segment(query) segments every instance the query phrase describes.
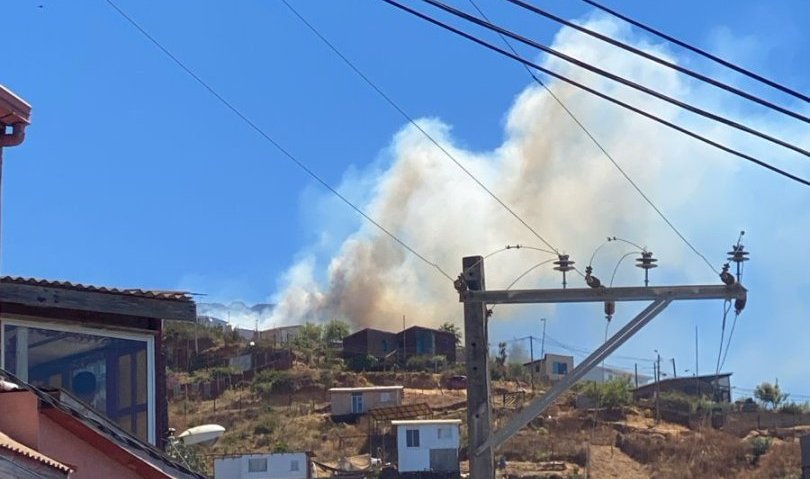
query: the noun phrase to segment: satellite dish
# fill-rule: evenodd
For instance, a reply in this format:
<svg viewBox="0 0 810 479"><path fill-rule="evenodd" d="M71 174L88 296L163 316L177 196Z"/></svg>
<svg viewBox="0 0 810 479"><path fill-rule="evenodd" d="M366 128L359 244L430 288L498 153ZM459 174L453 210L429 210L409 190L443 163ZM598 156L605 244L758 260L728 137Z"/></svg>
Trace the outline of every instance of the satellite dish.
<svg viewBox="0 0 810 479"><path fill-rule="evenodd" d="M205 446L211 446L225 433L225 428L216 424L209 424L192 427L186 430L177 436L177 439L185 445L190 445L197 444Z"/></svg>

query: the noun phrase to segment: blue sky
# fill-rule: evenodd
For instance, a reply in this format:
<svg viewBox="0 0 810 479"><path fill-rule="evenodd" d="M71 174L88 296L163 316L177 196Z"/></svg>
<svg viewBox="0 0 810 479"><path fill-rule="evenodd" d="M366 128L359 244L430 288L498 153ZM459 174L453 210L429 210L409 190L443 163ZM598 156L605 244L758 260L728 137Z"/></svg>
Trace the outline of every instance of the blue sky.
<svg viewBox="0 0 810 479"><path fill-rule="evenodd" d="M3 174L2 273L126 287L181 288L207 294L206 300L260 302L275 300L301 275L305 284L330 282L330 269L346 263L346 249L372 235L360 220L219 103L101 1L73 4L39 1L3 5L11 47L4 52L0 81L34 105L34 120L24 146L6 151ZM383 212L389 198L383 194L424 145L418 134L278 2L139 2L118 0L119 5L238 108L327 181L372 211ZM742 228L754 259L746 272L752 299L738 326L727 363L740 387L778 378L789 392L810 394L805 362L799 359L810 336L804 324L810 304L801 265L810 261L803 239L808 232L807 194L802 188L639 121L580 95L571 99L621 161L642 156L653 145L687 156L636 165L642 183L717 266ZM566 119L558 114L543 117L542 92L533 91L522 67L407 16L380 2L291 2L411 116L428 119L426 128L455 148L485 179L507 170L511 142L539 133L525 126L543 120L553 127ZM711 282L715 279L637 199L573 127L564 131L558 156L582 155L592 159L568 166L557 158L546 165L556 182L513 198L558 246L568 248L583 263L604 236L615 234L643 243L673 259L671 271L660 267L658 280ZM810 9L803 0L770 2L740 1L732 11L722 2L610 2L623 12L802 91L809 92ZM653 348L687 368L694 362L694 325L701 330L701 371L709 372L718 350L721 304L674 306L622 349L620 356L653 357ZM488 232L476 244L447 237L441 227L405 217L428 217L441 199L450 211L467 179L449 167L439 173L452 197L436 198L421 190L397 225L403 235L416 240L433 235L447 247L432 250L452 274L462 255L488 253L508 243L536 241L497 224L461 209ZM598 308L523 309L492 323L493 341L540 333L538 317L549 316L548 333L560 342L588 350L598 345L605 328ZM629 64L627 70L672 91L810 147L805 126L724 97L708 89ZM543 2L554 13L586 22L646 47L807 113L808 108L630 29L609 23L579 2ZM494 19L541 41L576 50L589 46L554 24L500 1L478 4ZM532 200L561 202L560 210L579 214L607 202L597 191L616 192L634 213L588 227L589 219L546 223L549 210L530 211ZM718 130L718 136L799 172L810 173L800 157ZM400 263L396 280L408 285L444 280L421 263ZM420 290L408 303L436 318L445 313L443 294ZM494 261L490 268L508 269L512 277L534 257ZM479 196L469 200L483 215L504 215ZM620 249L604 249L603 271L611 271ZM619 280L638 281L631 268L624 268ZM645 128L645 148L631 141ZM634 362L617 358L611 362L628 368ZM609 67L626 68L620 56ZM633 312L629 309L614 321L625 321ZM466 0L452 3L468 9Z"/></svg>

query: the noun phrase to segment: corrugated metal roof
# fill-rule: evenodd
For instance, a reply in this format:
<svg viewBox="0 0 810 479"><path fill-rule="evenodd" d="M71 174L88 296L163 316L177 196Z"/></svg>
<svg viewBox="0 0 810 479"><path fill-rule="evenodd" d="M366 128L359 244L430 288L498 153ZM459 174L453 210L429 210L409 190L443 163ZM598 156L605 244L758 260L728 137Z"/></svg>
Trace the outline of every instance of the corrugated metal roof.
<svg viewBox="0 0 810 479"><path fill-rule="evenodd" d="M42 279L6 276L0 277L0 283L15 284L75 290L118 295L124 295L145 298L188 302L192 301L191 295L187 292L181 291L157 290L129 289L124 289L109 287L87 285L65 281L47 280Z"/></svg>
<svg viewBox="0 0 810 479"><path fill-rule="evenodd" d="M6 449L15 453L34 460L53 468L68 474L72 472L71 468L16 441L4 433L0 432L0 448Z"/></svg>

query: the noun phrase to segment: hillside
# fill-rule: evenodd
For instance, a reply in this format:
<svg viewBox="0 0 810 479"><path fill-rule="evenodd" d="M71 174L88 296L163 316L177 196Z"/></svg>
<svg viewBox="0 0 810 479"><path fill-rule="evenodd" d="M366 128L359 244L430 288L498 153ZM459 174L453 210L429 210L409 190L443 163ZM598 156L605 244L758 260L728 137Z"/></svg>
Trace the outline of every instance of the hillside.
<svg viewBox="0 0 810 479"><path fill-rule="evenodd" d="M746 478L750 479L799 477L800 460L797 436L802 427L738 430L733 434L712 428L707 424L690 427L664 421L656 424L651 411L645 407L633 406L610 412L574 409L573 395L569 395L507 443L496 456L505 458L507 468L501 472L503 477L526 478L557 477L582 477L589 468L591 478ZM435 417L465 419L464 392L440 389L440 375L424 373L354 373L315 369L298 364L284 377L285 391L261 391L246 384L229 389L215 400L196 400L180 397L172 400L170 410L172 426L180 430L192 425L217 422L228 429L219 443L207 452L209 468L212 455L263 451L306 450L314 452L318 462L337 465L346 457L367 464L369 423L365 418L353 425L332 423L329 417L325 379L335 386L382 385L405 384L405 404L429 403ZM494 417L501 422L523 403L504 406L503 397L496 394L493 398ZM500 392L515 391L515 382L495 382L493 389ZM395 444L388 438L385 443L391 450Z"/></svg>

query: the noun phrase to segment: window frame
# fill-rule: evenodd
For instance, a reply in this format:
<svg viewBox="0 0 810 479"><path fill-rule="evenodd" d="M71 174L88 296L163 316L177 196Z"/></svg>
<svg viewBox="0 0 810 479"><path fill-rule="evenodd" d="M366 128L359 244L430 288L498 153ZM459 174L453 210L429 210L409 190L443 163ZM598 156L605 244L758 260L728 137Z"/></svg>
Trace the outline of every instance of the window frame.
<svg viewBox="0 0 810 479"><path fill-rule="evenodd" d="M406 429L406 448L419 448L421 442L420 433L420 429L416 428L412 428L410 429Z"/></svg>
<svg viewBox="0 0 810 479"><path fill-rule="evenodd" d="M80 334L92 336L146 342L147 378L147 437L149 444L157 445L156 432L156 406L155 401L156 391L155 386L156 380L154 335L126 331L119 329L92 328L70 324L47 318L38 318L29 316L0 314L0 368L5 369L5 332L6 326L12 326ZM28 370L18 376L26 382L28 379Z"/></svg>
<svg viewBox="0 0 810 479"><path fill-rule="evenodd" d="M300 467L299 460L297 459L291 459L290 464L290 472L298 472L300 471Z"/></svg>
<svg viewBox="0 0 810 479"><path fill-rule="evenodd" d="M269 468L269 462L267 457L249 457L247 467L249 473L253 473L268 472ZM251 470L251 463L254 461L263 461L263 469Z"/></svg>

